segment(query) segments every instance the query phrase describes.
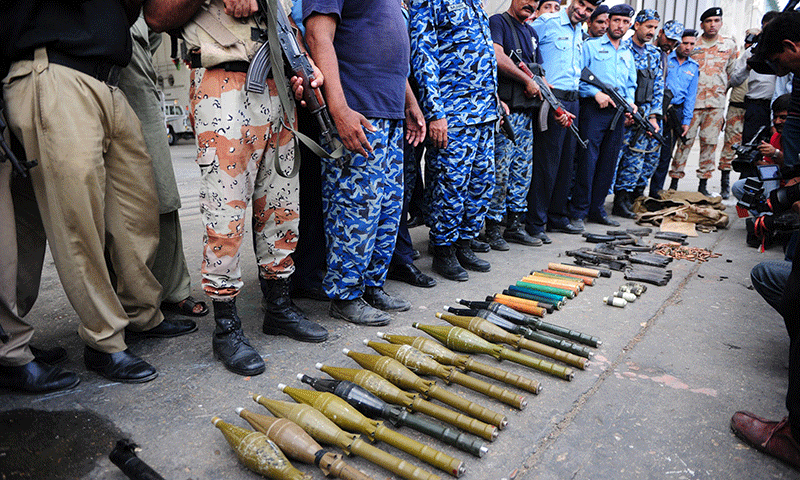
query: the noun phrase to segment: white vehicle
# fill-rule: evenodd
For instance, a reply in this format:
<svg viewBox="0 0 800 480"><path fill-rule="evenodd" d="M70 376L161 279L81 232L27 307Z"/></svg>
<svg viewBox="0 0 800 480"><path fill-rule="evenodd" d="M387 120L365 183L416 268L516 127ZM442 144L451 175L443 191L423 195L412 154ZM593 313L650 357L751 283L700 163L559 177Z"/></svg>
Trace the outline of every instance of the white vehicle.
<svg viewBox="0 0 800 480"><path fill-rule="evenodd" d="M194 133L188 118L188 114L179 105L165 104L163 106L169 145L174 145L178 138L184 138L189 139L194 137Z"/></svg>

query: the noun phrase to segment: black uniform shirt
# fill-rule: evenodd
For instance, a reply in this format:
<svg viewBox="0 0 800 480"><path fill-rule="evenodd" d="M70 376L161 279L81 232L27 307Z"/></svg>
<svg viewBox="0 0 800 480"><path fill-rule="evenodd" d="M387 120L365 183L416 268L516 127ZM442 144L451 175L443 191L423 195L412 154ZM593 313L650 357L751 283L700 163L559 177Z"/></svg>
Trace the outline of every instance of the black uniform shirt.
<svg viewBox="0 0 800 480"><path fill-rule="evenodd" d="M29 57L37 47L45 45L62 53L79 57L91 57L125 67L130 60L132 48L128 19L120 0L87 0L83 1L49 0L0 0L0 56L12 61Z"/></svg>

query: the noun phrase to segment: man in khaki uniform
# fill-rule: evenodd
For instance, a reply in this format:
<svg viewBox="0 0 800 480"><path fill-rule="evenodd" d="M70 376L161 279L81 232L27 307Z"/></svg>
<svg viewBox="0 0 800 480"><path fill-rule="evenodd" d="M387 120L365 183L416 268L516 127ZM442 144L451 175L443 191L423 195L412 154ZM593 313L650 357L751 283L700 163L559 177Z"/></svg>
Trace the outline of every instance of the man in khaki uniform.
<svg viewBox="0 0 800 480"><path fill-rule="evenodd" d="M697 173L700 182L698 191L708 196L707 181L712 175L715 164L715 152L719 134L723 126L726 92L729 86L729 79L738 56L738 49L731 38L718 35L722 24L722 9L718 7L711 7L700 16L703 33L698 40L691 58L699 64L699 79L697 97L693 118L686 136L688 143L679 143L669 175L673 179L669 188L677 190L679 179L685 177L684 169L695 138L699 134L701 144L699 166ZM721 161L719 167L720 171L731 171L730 163Z"/></svg>
<svg viewBox="0 0 800 480"><path fill-rule="evenodd" d="M128 63L131 53L129 26L138 16L139 4L133 1L86 0L78 4L44 3L15 0L1 3L0 14L5 21L0 24L0 63L7 61L11 68L2 83L10 127L22 144L28 158L39 162L31 171L31 179L47 239L65 292L81 320L78 333L85 342L84 359L86 367L113 381L139 383L155 379L156 369L126 349L125 335L135 331L150 337L175 337L198 329L192 321L165 321L158 307L162 288L150 271L158 236L157 200L149 156L145 149L139 122L117 85L119 69ZM2 359L20 368L6 371L3 384L19 390L39 390L48 384L48 378L33 368L35 361L20 365L31 356L25 347L10 352L17 357ZM106 263L107 257L117 278L113 282Z"/></svg>

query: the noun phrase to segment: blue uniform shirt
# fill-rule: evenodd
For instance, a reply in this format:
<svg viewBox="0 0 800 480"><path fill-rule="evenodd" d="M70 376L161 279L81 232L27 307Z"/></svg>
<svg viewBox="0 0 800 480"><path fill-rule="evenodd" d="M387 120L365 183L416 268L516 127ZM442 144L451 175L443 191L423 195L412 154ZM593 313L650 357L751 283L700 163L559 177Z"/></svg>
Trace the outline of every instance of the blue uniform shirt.
<svg viewBox="0 0 800 480"><path fill-rule="evenodd" d="M597 78L612 88L616 89L630 104L634 103L637 76L633 55L630 49L621 41L619 49L615 48L607 34L601 37L588 40L583 47L583 54L584 66L589 68ZM600 91L597 87L581 81L580 88L580 97L593 97Z"/></svg>
<svg viewBox="0 0 800 480"><path fill-rule="evenodd" d="M681 64L679 63L675 52L674 51L668 55L667 65L668 63L666 82L665 86L673 93L672 104L683 104L682 125L689 125L693 116L693 112L697 95L698 82L699 78L699 65L695 60L688 58Z"/></svg>
<svg viewBox="0 0 800 480"><path fill-rule="evenodd" d="M499 106L496 98L497 82L497 67L487 14L477 0L411 0L409 9L410 19L411 58L412 72L419 86L421 109L427 121L446 118L449 126L461 126L474 125L496 120Z"/></svg>
<svg viewBox="0 0 800 480"><path fill-rule="evenodd" d="M568 91L578 91L581 71L583 67L582 47L584 42L581 29L570 22L566 7L557 12L552 12L540 16L533 22L532 26L539 38L539 48L543 61L542 65L547 73L547 79L553 88Z"/></svg>

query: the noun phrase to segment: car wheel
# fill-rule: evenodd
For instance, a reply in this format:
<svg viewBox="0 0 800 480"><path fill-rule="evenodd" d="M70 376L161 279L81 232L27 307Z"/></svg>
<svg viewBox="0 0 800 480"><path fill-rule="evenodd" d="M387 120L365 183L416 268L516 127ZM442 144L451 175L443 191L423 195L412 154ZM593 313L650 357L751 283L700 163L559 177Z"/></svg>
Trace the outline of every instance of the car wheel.
<svg viewBox="0 0 800 480"><path fill-rule="evenodd" d="M176 142L176 136L172 128L170 127L169 127L167 132L167 136L168 144L171 146L175 144Z"/></svg>

